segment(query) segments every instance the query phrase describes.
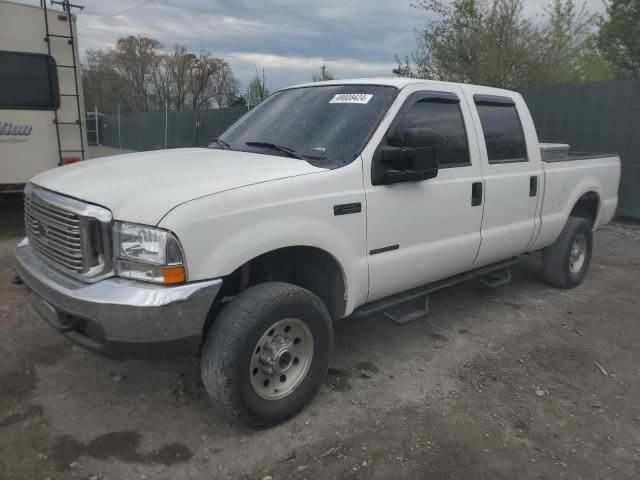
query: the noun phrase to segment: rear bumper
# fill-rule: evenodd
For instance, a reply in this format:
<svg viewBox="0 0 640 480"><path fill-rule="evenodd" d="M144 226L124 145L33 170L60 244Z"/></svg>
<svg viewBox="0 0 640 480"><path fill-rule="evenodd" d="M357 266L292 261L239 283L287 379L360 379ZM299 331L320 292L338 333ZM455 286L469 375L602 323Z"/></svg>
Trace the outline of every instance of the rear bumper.
<svg viewBox="0 0 640 480"><path fill-rule="evenodd" d="M92 284L88 284L64 275L40 259L25 240L16 249L16 270L27 287L29 301L36 311L55 329L79 345L113 359L170 357L197 353L208 312L222 285L220 279L185 284L171 287L117 278L109 278Z"/></svg>

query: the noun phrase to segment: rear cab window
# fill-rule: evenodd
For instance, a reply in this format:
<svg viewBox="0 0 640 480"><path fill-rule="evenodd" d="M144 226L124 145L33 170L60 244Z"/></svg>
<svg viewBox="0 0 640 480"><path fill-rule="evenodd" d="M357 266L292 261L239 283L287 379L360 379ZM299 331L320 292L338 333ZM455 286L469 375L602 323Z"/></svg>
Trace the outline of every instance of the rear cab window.
<svg viewBox="0 0 640 480"><path fill-rule="evenodd" d="M528 162L524 132L514 100L508 97L488 95L474 95L474 99L480 120L487 151L489 164Z"/></svg>
<svg viewBox="0 0 640 480"><path fill-rule="evenodd" d="M54 59L50 55L19 52L0 51L0 109L51 110L57 109L60 104L56 65Z"/></svg>

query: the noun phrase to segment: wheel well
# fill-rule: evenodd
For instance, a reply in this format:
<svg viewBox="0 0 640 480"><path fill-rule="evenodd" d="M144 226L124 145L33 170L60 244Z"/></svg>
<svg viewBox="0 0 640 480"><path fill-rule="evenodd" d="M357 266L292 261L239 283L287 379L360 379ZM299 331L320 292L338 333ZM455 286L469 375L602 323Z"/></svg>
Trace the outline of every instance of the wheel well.
<svg viewBox="0 0 640 480"><path fill-rule="evenodd" d="M333 320L338 320L344 313L346 306L345 294L346 290L342 269L334 257L325 251L314 247L297 246L278 249L261 255L253 259L236 269L232 274L225 278L220 298L234 296L251 286L270 281L280 281L290 283L305 288L318 296L325 304Z"/></svg>
<svg viewBox="0 0 640 480"><path fill-rule="evenodd" d="M580 197L571 211L570 216L583 218L587 220L593 229L597 216L599 205L599 197L597 193L593 192L588 192Z"/></svg>

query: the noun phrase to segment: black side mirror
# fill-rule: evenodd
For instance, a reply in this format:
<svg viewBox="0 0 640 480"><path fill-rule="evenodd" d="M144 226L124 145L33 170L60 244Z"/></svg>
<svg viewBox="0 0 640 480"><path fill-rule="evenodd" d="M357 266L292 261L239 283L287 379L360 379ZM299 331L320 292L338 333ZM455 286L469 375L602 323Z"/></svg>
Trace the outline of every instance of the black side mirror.
<svg viewBox="0 0 640 480"><path fill-rule="evenodd" d="M380 147L376 153L374 171L374 184L389 184L413 181L420 181L436 177L438 173L441 138L435 131L429 128L410 128L394 133L388 140L388 144Z"/></svg>

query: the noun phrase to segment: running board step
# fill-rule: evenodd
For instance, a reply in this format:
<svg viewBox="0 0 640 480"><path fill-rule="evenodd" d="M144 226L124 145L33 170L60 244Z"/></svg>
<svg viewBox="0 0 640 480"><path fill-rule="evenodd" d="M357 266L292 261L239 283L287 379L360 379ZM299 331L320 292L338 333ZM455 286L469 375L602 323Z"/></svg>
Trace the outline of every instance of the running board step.
<svg viewBox="0 0 640 480"><path fill-rule="evenodd" d="M429 297L425 297L424 299L402 305L399 306L390 311L385 311L384 315L394 323L399 325L403 325L425 317L427 316L429 308Z"/></svg>
<svg viewBox="0 0 640 480"><path fill-rule="evenodd" d="M349 318L352 319L364 318L369 316L388 312L392 312L398 307L405 304L424 299L435 292L454 285L477 278L485 277L490 274L507 269L520 261L518 257L514 257L509 259L454 276L446 279L415 288L411 290L386 297L361 306L356 309Z"/></svg>
<svg viewBox="0 0 640 480"><path fill-rule="evenodd" d="M503 285L508 284L511 280L511 269L508 268L503 270L494 272L485 276L479 278L479 281L489 288L496 288Z"/></svg>

